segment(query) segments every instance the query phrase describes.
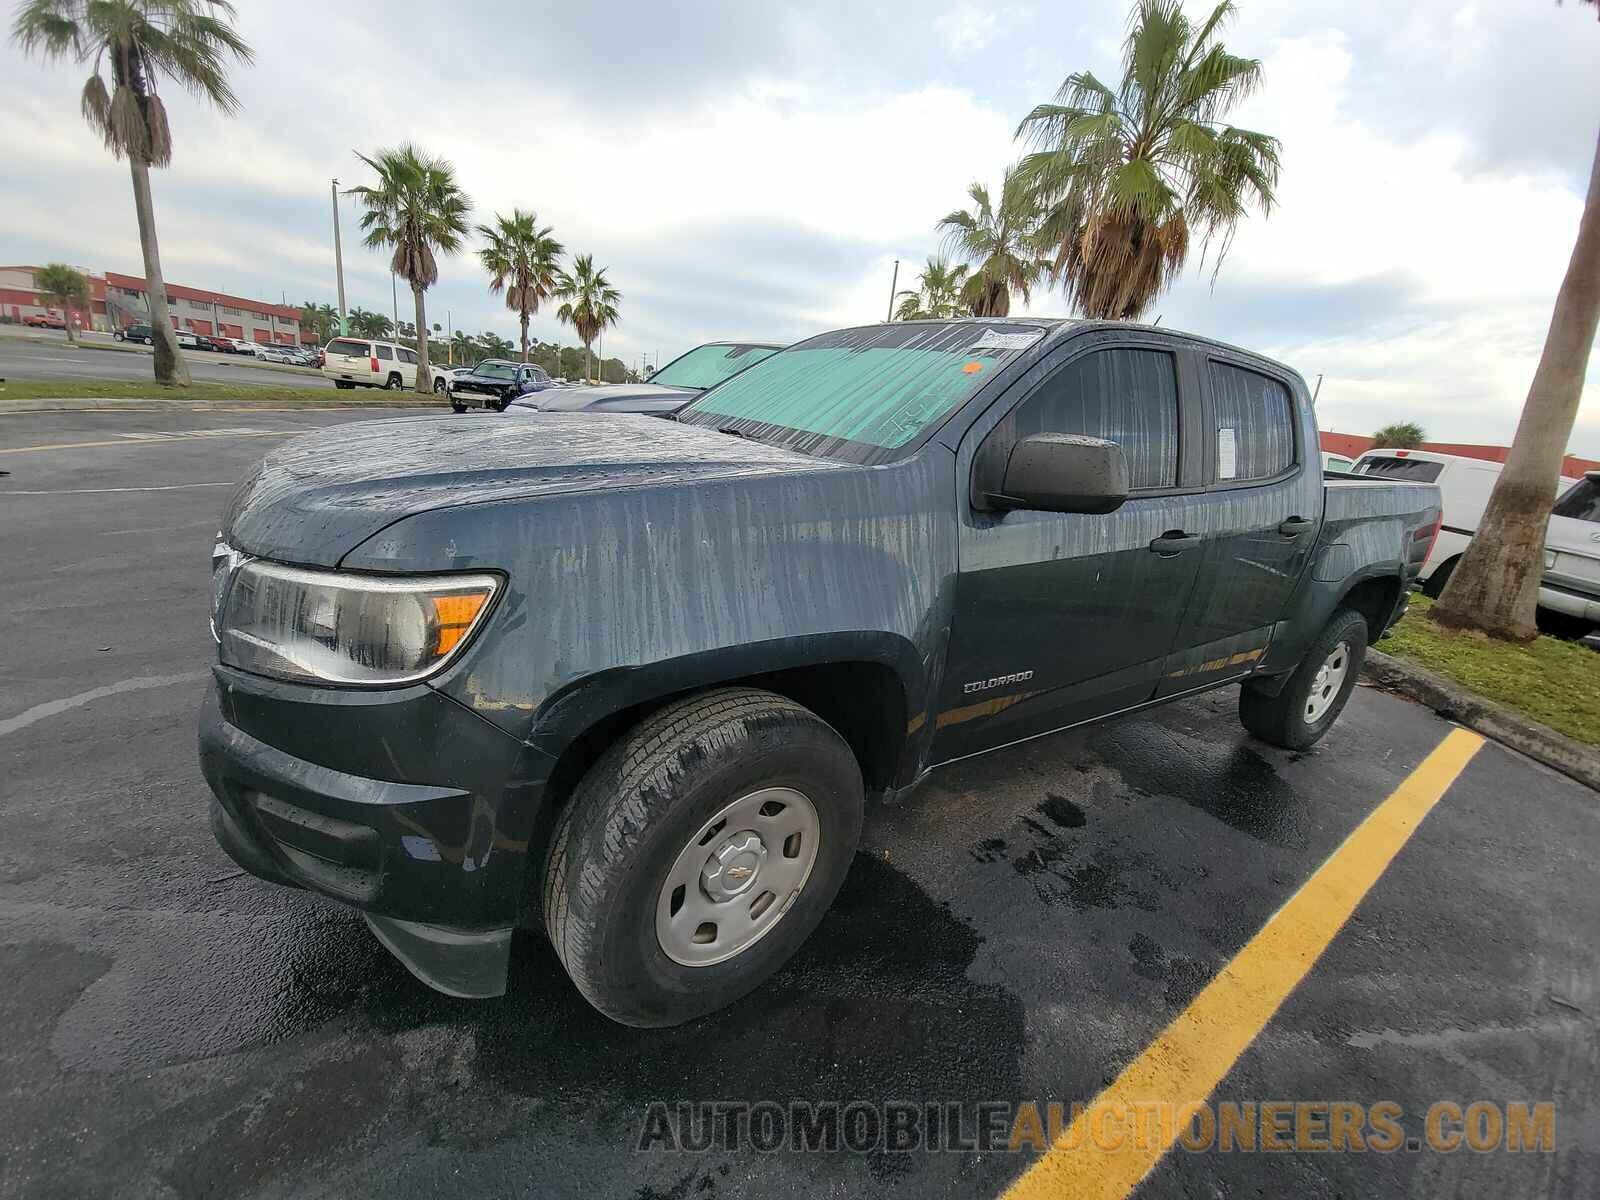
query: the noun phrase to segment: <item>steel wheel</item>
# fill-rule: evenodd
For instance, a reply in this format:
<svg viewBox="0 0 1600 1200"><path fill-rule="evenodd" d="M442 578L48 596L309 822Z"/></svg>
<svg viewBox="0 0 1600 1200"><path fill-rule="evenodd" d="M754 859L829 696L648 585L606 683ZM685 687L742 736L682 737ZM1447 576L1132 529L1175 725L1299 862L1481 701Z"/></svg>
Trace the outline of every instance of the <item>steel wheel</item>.
<svg viewBox="0 0 1600 1200"><path fill-rule="evenodd" d="M819 849L820 823L816 809L808 797L790 788L764 788L733 801L703 825L676 858L657 897L656 932L661 949L670 959L685 966L709 966L738 956L773 929L791 908L810 876Z"/></svg>
<svg viewBox="0 0 1600 1200"><path fill-rule="evenodd" d="M1303 711L1303 719L1307 725L1315 724L1328 710L1339 695L1350 666L1351 657L1348 645L1341 640L1324 660L1313 679Z"/></svg>

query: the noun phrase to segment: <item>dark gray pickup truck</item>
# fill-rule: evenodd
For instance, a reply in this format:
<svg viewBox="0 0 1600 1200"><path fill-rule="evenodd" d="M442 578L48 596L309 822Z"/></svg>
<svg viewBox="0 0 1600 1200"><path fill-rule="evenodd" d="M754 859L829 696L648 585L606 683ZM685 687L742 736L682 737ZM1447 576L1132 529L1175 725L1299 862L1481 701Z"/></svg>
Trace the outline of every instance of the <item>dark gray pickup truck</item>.
<svg viewBox="0 0 1600 1200"><path fill-rule="evenodd" d="M543 414L508 423L438 415L349 425L302 437L271 453L232 496L214 558L215 679L200 722L200 748L218 840L249 871L359 907L380 939L422 980L455 996L500 994L514 928L542 925L581 994L614 1020L643 1026L675 1024L743 996L793 954L833 900L855 854L865 797L907 790L933 768L1064 728L1234 684L1244 727L1277 746L1307 747L1327 731L1352 691L1366 646L1396 619L1439 525L1439 492L1430 485L1323 479L1311 404L1298 374L1246 351L1165 330L1122 324L1009 319L899 323L830 332L788 348L708 391L676 418Z"/></svg>

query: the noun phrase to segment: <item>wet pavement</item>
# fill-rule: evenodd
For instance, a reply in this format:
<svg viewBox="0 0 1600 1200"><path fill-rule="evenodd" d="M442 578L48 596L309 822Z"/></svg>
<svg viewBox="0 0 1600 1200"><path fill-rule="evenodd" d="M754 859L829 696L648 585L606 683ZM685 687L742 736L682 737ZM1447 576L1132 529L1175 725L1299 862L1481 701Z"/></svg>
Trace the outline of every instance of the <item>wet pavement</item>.
<svg viewBox="0 0 1600 1200"><path fill-rule="evenodd" d="M1140 1053L1450 729L1429 712L1366 688L1315 752L1292 755L1247 738L1229 690L961 764L868 816L862 847L838 903L798 957L765 987L726 1011L672 1031L625 1030L594 1014L566 981L542 936L518 935L507 996L491 1001L450 1000L419 985L344 908L243 876L210 839L193 726L212 644L206 630L208 547L229 483L286 430L385 414L64 414L0 420L0 448L109 441L115 445L0 455L0 846L0 1192L28 1195L482 1195L667 1197L998 1194L1031 1160L1006 1150L771 1152L719 1144L695 1152L637 1149L653 1101L939 1103L1087 1100ZM1490 744L1477 755L1218 1091L1218 1099L1396 1101L1411 1115L1439 1099L1554 1102L1554 1153L1170 1154L1143 1184L1140 1195L1600 1195L1600 796Z"/></svg>

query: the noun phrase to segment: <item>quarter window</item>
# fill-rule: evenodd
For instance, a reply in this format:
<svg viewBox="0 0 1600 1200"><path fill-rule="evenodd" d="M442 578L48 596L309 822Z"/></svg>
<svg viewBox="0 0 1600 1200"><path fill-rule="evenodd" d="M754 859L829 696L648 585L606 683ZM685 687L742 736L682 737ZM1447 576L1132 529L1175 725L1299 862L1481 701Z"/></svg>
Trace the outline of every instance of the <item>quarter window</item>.
<svg viewBox="0 0 1600 1200"><path fill-rule="evenodd" d="M1178 400L1174 356L1163 351L1118 348L1097 351L1072 361L1049 377L1002 423L1002 438L1007 442L1038 433L1070 433L1106 439L1122 446L1127 462L1131 490L1175 487L1177 482L1179 434Z"/></svg>
<svg viewBox="0 0 1600 1200"><path fill-rule="evenodd" d="M1292 466L1295 460L1293 407L1289 390L1282 382L1251 370L1216 361L1211 364L1216 420L1216 476L1219 482L1267 479L1281 474Z"/></svg>
<svg viewBox="0 0 1600 1200"><path fill-rule="evenodd" d="M1558 501L1553 510L1555 515L1587 522L1600 523L1600 476L1588 476L1572 488Z"/></svg>

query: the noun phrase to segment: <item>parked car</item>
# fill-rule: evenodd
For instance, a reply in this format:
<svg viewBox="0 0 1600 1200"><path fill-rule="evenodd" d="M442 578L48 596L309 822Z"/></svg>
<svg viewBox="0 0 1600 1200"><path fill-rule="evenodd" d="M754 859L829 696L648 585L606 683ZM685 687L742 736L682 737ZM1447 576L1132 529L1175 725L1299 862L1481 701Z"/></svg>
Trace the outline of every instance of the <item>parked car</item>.
<svg viewBox="0 0 1600 1200"><path fill-rule="evenodd" d="M374 387L396 390L414 386L417 358L415 352L394 343L360 338L341 337L331 340L325 348L322 373L333 380L337 388Z"/></svg>
<svg viewBox="0 0 1600 1200"><path fill-rule="evenodd" d="M715 342L698 346L659 369L645 383L563 387L558 394L540 393L514 400L512 410L522 412L582 411L620 413L641 413L668 418L708 389L772 355L783 347L777 343Z"/></svg>
<svg viewBox="0 0 1600 1200"><path fill-rule="evenodd" d="M142 324L132 324L118 330L114 335L114 340L121 340L137 344L153 345L153 330L151 326Z"/></svg>
<svg viewBox="0 0 1600 1200"><path fill-rule="evenodd" d="M293 348L280 345L264 345L258 349L256 356L258 360L283 365L300 365L301 361L300 356Z"/></svg>
<svg viewBox="0 0 1600 1200"><path fill-rule="evenodd" d="M255 357L258 350L258 344L242 339L230 339L235 353L246 356Z"/></svg>
<svg viewBox="0 0 1600 1200"><path fill-rule="evenodd" d="M504 412L519 396L545 391L554 385L548 373L536 365L496 359L482 361L463 373L456 373L446 380L446 393L453 411L460 413L472 406ZM434 387L438 390L437 378Z"/></svg>
<svg viewBox="0 0 1600 1200"><path fill-rule="evenodd" d="M857 848L865 794L901 794L937 767L1067 727L1234 684L1244 727L1269 743L1301 750L1325 735L1354 689L1366 646L1393 624L1439 527L1436 486L1322 477L1308 389L1292 369L1245 351L1160 327L1021 319L901 322L825 333L784 350L708 392L671 421L546 413L535 437L506 437L504 424L415 418L324 428L272 450L232 495L214 554L213 619L220 655L199 725L217 839L247 871L356 905L379 937L420 979L456 997L500 994L518 920L541 921L576 988L609 1018L636 1026L674 1025L753 990L796 952L834 900Z"/></svg>
<svg viewBox="0 0 1600 1200"><path fill-rule="evenodd" d="M469 366L443 366L430 362L430 369L433 390L436 394L445 395L454 379L471 373L473 368Z"/></svg>
<svg viewBox="0 0 1600 1200"><path fill-rule="evenodd" d="M193 332L179 329L176 333L177 344L180 349L199 349L200 345L197 337Z"/></svg>
<svg viewBox="0 0 1600 1200"><path fill-rule="evenodd" d="M22 323L29 327L65 330L66 324L64 317L51 313L31 314L24 318Z"/></svg>
<svg viewBox="0 0 1600 1200"><path fill-rule="evenodd" d="M1491 493L1504 467L1498 462L1431 451L1387 448L1363 452L1352 470L1362 476L1433 483L1441 490L1443 513L1442 531L1418 577L1422 592L1433 598L1439 597L1482 519ZM1553 514L1547 528L1544 578L1540 584L1538 618L1541 628L1554 635L1580 638L1600 628L1600 537L1590 541L1589 531L1569 513L1559 518ZM1563 501L1576 492L1572 510L1583 511L1584 481L1561 476L1556 487Z"/></svg>
<svg viewBox="0 0 1600 1200"><path fill-rule="evenodd" d="M1351 471L1354 464L1351 458L1326 451L1321 451L1321 459L1324 472L1330 471L1347 473Z"/></svg>
<svg viewBox="0 0 1600 1200"><path fill-rule="evenodd" d="M217 353L234 354L235 350L230 339L223 337L208 335L196 335L200 348Z"/></svg>

